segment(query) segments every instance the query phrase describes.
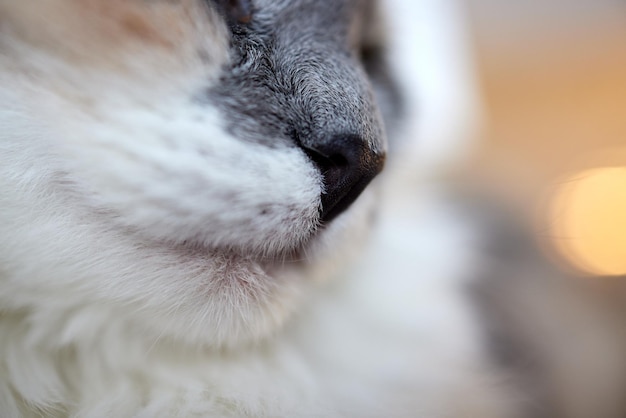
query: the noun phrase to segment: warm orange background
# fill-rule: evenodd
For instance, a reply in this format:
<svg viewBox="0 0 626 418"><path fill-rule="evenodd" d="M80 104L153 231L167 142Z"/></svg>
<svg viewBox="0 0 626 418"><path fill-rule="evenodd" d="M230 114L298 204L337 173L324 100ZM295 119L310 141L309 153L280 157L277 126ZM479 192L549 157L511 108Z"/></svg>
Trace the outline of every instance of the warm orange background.
<svg viewBox="0 0 626 418"><path fill-rule="evenodd" d="M466 0L473 35L480 85L486 107L486 128L469 170L506 200L522 201L527 214L552 216L545 205L564 183L568 183L585 169L609 166L626 167L626 3L613 0L552 0L545 2L516 2L512 0ZM588 198L580 194L576 198L585 205L570 209L579 219L569 213L561 217L576 226L584 222L589 230L599 234L606 224L613 225L612 235L626 235L626 215L607 207L618 204L626 192L626 182L615 176L603 176L607 183L598 186ZM623 239L580 236L566 228L559 238L600 242L603 247L594 249L604 257L626 259L626 248L616 248ZM610 219L605 218L607 213L613 214ZM557 223L563 219L548 219ZM556 232L545 231L547 236Z"/></svg>

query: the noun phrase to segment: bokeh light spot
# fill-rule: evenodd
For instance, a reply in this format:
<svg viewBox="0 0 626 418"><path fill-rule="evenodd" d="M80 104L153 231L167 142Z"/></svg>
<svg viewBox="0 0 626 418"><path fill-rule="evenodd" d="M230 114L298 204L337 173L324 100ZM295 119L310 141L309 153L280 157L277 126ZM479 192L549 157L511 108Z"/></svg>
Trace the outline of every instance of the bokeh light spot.
<svg viewBox="0 0 626 418"><path fill-rule="evenodd" d="M563 183L552 201L550 216L553 223L553 241L560 253L574 266L592 275L626 275L626 167L609 167L589 170L576 174Z"/></svg>

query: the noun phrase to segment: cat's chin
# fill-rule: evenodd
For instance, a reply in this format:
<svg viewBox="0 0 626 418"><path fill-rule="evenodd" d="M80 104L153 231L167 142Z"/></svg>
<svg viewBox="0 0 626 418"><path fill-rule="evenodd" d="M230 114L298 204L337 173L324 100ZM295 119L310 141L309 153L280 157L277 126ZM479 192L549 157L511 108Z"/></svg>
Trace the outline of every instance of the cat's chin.
<svg viewBox="0 0 626 418"><path fill-rule="evenodd" d="M371 224L373 193L365 193L362 199L332 222L316 230L307 241L287 251L263 255L247 253L224 248L214 249L188 243L170 247L168 251L175 261L174 269L177 279L172 282L174 293L165 297L165 305L152 305L151 316L145 319L155 332L168 334L178 340L185 340L188 344L218 347L234 347L255 343L276 334L311 297L314 288L322 282L336 276L337 271L348 265L355 255L360 254L362 245L366 243ZM173 306L177 307L172 315Z"/></svg>
<svg viewBox="0 0 626 418"><path fill-rule="evenodd" d="M138 320L141 328L148 330L154 337L167 335L174 340L184 342L189 346L220 348L231 348L247 346L269 338L281 329L301 307L314 282L310 276L317 264L308 255L317 237L291 251L272 255L256 256L226 249L214 249L191 243L178 244L154 243L150 246L175 263L170 266L172 275L166 286L159 286L158 301L142 312L135 311L131 314ZM149 285L143 293L142 297L150 296L156 289Z"/></svg>

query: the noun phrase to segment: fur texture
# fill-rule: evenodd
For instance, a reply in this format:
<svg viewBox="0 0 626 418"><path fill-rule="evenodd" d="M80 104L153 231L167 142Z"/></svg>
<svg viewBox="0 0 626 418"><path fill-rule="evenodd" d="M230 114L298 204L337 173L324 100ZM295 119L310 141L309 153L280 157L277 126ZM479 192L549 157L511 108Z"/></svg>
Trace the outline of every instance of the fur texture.
<svg viewBox="0 0 626 418"><path fill-rule="evenodd" d="M425 257L421 251L433 244L413 240L427 224L437 225L439 215L424 224L387 225L382 231L404 231L398 236L378 235L370 261L349 272L341 267L364 242L372 216L377 187L369 187L343 215L324 225L320 213L326 178L304 149L336 136L356 136L375 155L385 154L386 140L376 100L383 103L388 122L397 113L398 93L386 70L376 4L363 0L254 1L250 22L230 22L225 2L192 0L163 1L81 0L0 0L0 405L3 417L170 417L247 416L410 417L503 416L490 391L493 383L483 369L482 351L472 313L461 296L455 268L440 258ZM449 235L444 250L463 252L465 238ZM414 273L426 269L437 282L415 280Z"/></svg>

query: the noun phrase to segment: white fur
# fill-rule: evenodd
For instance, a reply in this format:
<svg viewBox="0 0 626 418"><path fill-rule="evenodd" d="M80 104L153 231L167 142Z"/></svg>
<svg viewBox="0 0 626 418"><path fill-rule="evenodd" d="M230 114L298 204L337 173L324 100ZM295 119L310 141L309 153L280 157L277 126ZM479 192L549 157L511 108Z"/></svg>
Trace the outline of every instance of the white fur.
<svg viewBox="0 0 626 418"><path fill-rule="evenodd" d="M499 416L499 405L489 398L492 383L486 376L474 316L462 296L456 265L447 261L447 254L466 254L465 233L445 233L437 245L423 231L427 225L439 232L450 221L444 214L416 223L403 218L383 225L367 255L351 272L335 267L365 241L362 226L376 195L368 189L350 210L317 236L321 178L302 151L286 147L269 148L239 141L227 133L214 109L199 108L184 100L213 70L198 63L172 65L157 75L171 81L163 89L144 76L153 57L139 56L128 71L85 71L20 44L18 62L11 53L0 57L0 249L0 409L3 417L205 417L209 416L302 417L417 417ZM2 32L5 47L21 42ZM341 276L331 284L325 282L332 275Z"/></svg>

